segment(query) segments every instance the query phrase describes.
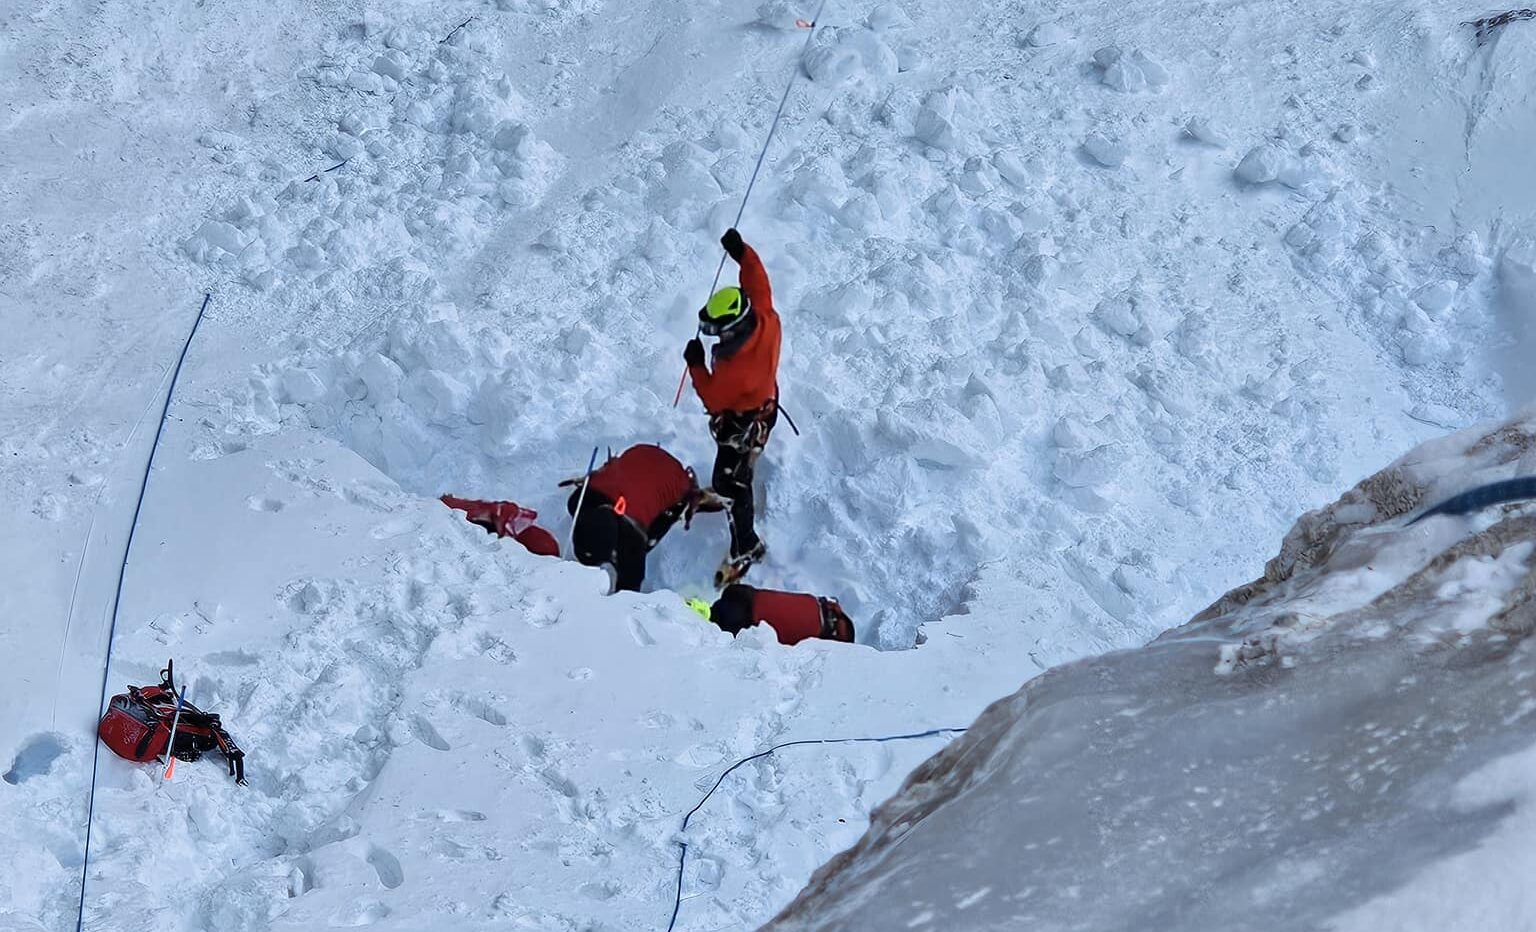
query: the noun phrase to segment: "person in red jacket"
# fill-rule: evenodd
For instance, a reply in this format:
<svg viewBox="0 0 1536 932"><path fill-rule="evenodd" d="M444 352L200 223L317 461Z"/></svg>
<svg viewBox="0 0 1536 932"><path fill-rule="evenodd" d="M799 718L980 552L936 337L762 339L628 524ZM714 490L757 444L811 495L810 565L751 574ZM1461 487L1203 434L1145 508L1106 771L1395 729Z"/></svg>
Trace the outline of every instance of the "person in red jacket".
<svg viewBox="0 0 1536 932"><path fill-rule="evenodd" d="M451 509L463 511L468 520L503 538L511 537L535 555L559 557L559 544L547 530L534 523L538 516L537 512L509 501L487 501L464 499L444 494L440 500Z"/></svg>
<svg viewBox="0 0 1536 932"><path fill-rule="evenodd" d="M710 609L709 620L733 635L759 623L766 623L775 631L778 641L785 645L793 645L811 637L850 643L855 642L855 630L851 620L835 599L817 597L812 595L754 588L739 583L727 587Z"/></svg>
<svg viewBox="0 0 1536 932"><path fill-rule="evenodd" d="M778 371L782 333L780 319L774 308L769 278L758 255L732 227L721 238L723 248L740 267L739 286L720 289L699 313L701 333L720 338L711 354L712 368L707 366L703 343L696 337L687 344L684 355L695 390L710 416L710 431L718 446L712 479L712 490L730 501L730 554L715 577L717 587L737 581L765 555L766 547L754 528L753 488L755 465L778 418Z"/></svg>
<svg viewBox="0 0 1536 932"><path fill-rule="evenodd" d="M690 522L694 512L720 510L724 507L700 489L694 473L659 446L646 444L631 447L593 472L588 479L567 480L561 486L574 486L567 506L574 519L573 549L578 560L588 566L613 565L616 575L615 590L639 591L645 577L646 556L681 517ZM586 487L585 497L581 496L583 483Z"/></svg>

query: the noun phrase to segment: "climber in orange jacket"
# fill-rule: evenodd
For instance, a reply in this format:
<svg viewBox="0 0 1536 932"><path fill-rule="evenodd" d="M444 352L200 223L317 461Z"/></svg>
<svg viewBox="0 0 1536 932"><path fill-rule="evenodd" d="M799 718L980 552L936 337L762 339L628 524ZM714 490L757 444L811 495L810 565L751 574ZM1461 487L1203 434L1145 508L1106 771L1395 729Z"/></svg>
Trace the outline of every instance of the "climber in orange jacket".
<svg viewBox="0 0 1536 932"><path fill-rule="evenodd" d="M778 418L778 372L782 331L780 318L774 308L768 275L756 252L733 227L722 236L721 245L739 266L739 285L718 290L699 313L700 332L720 339L711 352L712 367L707 365L703 343L696 337L687 344L684 355L695 390L710 415L710 433L718 445L712 478L712 491L730 501L731 552L716 575L716 587L736 582L765 555L766 547L754 528L753 488L755 465Z"/></svg>

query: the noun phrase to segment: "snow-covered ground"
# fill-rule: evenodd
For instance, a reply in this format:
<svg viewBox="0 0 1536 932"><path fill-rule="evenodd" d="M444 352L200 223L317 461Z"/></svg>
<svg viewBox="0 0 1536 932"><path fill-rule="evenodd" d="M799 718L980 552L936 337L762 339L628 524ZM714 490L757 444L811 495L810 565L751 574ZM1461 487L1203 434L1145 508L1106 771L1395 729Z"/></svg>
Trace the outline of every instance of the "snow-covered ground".
<svg viewBox="0 0 1536 932"><path fill-rule="evenodd" d="M1191 622L1141 648L1072 663L1051 671L990 708L962 738L918 769L900 793L876 812L869 835L815 877L807 891L767 930L1004 929L1294 929L1511 932L1536 928L1536 903L1528 878L1536 857L1529 835L1536 812L1536 665L1536 503L1407 524L1422 507L1482 483L1536 474L1536 406L1497 430L1478 428L1426 444L1324 508L1302 517L1260 579L1227 594Z"/></svg>
<svg viewBox="0 0 1536 932"><path fill-rule="evenodd" d="M779 428L762 468L768 560L758 581L838 596L854 613L865 647L779 649L755 634L733 642L700 626L675 594L699 595L726 543L718 520L674 533L653 557L649 595L601 598L602 575L488 541L432 501L440 492L513 498L561 521L556 481L581 470L592 447L658 440L704 471L711 452L696 399L671 407L682 347L800 43L802 6L546 0L171 5L44 0L0 10L0 560L0 656L11 658L0 725L0 852L13 857L0 916L21 928L70 926L111 597L166 376L205 291L214 297L183 374L126 579L110 686L148 680L170 654L251 753L251 788L236 791L211 764L154 790L143 771L103 758L89 928L304 928L343 924L636 928L669 914L677 821L725 764L777 740L912 731L959 724L1050 665L1152 638L1251 573L1293 517L1425 438L1486 418L1530 393L1536 205L1525 173L1536 25L1515 23L1478 45L1468 5L1211 5L830 3L741 227L766 260L787 325L782 397L804 436ZM774 914L931 746L792 750L738 772L696 821L681 928L750 927Z"/></svg>

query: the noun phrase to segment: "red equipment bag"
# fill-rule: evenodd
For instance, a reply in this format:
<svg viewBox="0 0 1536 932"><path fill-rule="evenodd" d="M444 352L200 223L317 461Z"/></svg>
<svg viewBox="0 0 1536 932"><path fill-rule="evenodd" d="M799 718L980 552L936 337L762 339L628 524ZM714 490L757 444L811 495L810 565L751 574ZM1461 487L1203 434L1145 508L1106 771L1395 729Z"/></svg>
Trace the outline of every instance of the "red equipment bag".
<svg viewBox="0 0 1536 932"><path fill-rule="evenodd" d="M244 785L243 752L224 729L218 715L201 711L183 699L177 716L178 696L172 678L172 666L168 663L159 686L128 687L128 693L115 695L100 723L98 733L103 743L118 756L140 763L161 759L169 752L182 761L195 761L208 751L218 750L226 759L230 773L239 785Z"/></svg>

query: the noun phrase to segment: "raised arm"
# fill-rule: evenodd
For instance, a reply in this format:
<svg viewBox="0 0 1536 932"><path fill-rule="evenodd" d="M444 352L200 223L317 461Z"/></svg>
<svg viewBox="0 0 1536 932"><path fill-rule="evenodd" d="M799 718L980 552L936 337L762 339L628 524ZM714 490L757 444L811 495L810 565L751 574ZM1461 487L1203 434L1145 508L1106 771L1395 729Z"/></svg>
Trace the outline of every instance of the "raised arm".
<svg viewBox="0 0 1536 932"><path fill-rule="evenodd" d="M773 313L773 308L771 287L767 273L756 251L743 241L738 231L733 228L725 233L721 241L723 247L740 268L739 283L753 308L763 313Z"/></svg>

